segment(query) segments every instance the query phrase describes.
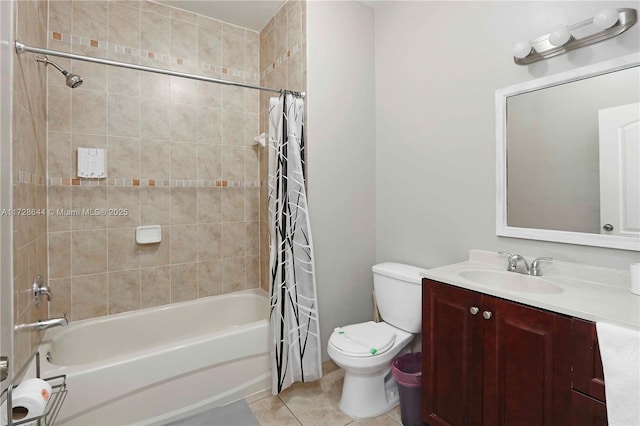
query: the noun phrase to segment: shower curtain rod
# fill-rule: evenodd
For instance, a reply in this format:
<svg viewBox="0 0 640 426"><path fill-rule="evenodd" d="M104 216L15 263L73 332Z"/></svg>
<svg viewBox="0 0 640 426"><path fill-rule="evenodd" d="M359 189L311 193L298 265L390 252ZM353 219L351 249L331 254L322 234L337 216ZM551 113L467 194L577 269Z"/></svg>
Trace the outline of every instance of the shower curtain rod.
<svg viewBox="0 0 640 426"><path fill-rule="evenodd" d="M20 54L27 52L35 53L94 63L131 69L197 80L221 84L277 93L289 93L301 98L305 98L305 92L298 92L285 89L278 89L253 85L225 80L168 70L166 69L151 67L104 59L53 50L34 47L26 45L16 40L15 45L17 53Z"/></svg>

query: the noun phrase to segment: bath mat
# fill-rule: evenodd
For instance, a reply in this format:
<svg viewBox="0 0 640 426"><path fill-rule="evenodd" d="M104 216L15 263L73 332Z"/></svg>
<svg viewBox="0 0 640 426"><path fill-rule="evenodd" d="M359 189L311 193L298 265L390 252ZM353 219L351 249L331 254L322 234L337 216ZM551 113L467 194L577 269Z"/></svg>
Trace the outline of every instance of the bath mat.
<svg viewBox="0 0 640 426"><path fill-rule="evenodd" d="M243 399L235 402L203 412L199 414L166 424L165 426L259 426L260 424L248 405Z"/></svg>

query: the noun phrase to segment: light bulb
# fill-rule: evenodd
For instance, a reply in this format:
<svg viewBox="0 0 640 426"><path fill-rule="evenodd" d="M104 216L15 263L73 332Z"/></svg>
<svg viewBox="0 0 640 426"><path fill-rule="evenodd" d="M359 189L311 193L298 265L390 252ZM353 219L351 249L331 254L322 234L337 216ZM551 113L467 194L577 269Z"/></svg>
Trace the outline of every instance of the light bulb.
<svg viewBox="0 0 640 426"><path fill-rule="evenodd" d="M561 46L567 43L571 39L571 35L567 27L560 27L550 33L548 41L551 45L556 46Z"/></svg>
<svg viewBox="0 0 640 426"><path fill-rule="evenodd" d="M617 9L606 9L597 13L593 18L593 24L601 30L605 30L612 27L619 19L619 14Z"/></svg>
<svg viewBox="0 0 640 426"><path fill-rule="evenodd" d="M532 49L532 48L531 44L527 41L519 41L514 45L512 50L513 54L513 56L519 59L522 59L526 57L531 53Z"/></svg>

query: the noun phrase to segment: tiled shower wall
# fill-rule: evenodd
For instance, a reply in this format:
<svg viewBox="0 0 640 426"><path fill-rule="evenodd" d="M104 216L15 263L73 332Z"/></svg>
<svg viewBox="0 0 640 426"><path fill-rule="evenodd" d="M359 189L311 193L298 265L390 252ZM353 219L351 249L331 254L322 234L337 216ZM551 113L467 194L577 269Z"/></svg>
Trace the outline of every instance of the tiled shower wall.
<svg viewBox="0 0 640 426"><path fill-rule="evenodd" d="M287 1L260 33L260 71L261 85L269 87L284 88L295 91L306 91L307 71L306 62L306 1ZM267 292L269 288L269 257L267 211L268 211L268 186L262 186L260 195L261 211L266 213L261 216L261 255L260 259L261 275L261 286ZM273 94L266 92L262 92L260 102L260 132L268 132L268 117L269 99ZM261 179L266 183L268 176L268 159L266 154L261 156ZM305 99L305 124L307 119Z"/></svg>
<svg viewBox="0 0 640 426"><path fill-rule="evenodd" d="M13 255L14 324L19 325L31 323L46 317L46 303L41 303L39 307L34 306L32 285L36 274L41 274L46 282L47 276L47 232L46 209L46 120L45 116L46 96L46 72L43 66L39 65L30 54L14 55L13 84L12 164L13 180ZM46 45L47 2L26 0L15 3L15 27L17 39L27 44L42 47ZM18 371L38 345L40 340L39 332L22 330L14 333L14 357L11 361Z"/></svg>
<svg viewBox="0 0 640 426"><path fill-rule="evenodd" d="M73 321L258 287L260 283L260 151L251 144L259 131L260 98L257 91L81 62L51 58L84 78L84 85L71 91L57 71L49 69L48 116L48 208L56 212L48 216L50 285L54 296L51 306L52 316L66 312ZM260 84L259 33L148 1L50 1L48 48L213 77ZM76 179L76 152L78 147L107 149L108 177L100 180ZM135 243L135 226L161 224L162 240L159 244L139 245Z"/></svg>

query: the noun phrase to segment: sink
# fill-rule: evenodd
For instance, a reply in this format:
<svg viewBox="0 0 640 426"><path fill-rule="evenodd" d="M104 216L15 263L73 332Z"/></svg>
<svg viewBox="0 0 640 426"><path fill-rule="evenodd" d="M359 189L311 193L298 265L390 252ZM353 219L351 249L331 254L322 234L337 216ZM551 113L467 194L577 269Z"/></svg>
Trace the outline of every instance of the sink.
<svg viewBox="0 0 640 426"><path fill-rule="evenodd" d="M468 270L460 272L460 276L479 285L490 287L506 291L524 293L543 293L547 294L560 293L564 291L562 288L550 281L543 278L531 276L513 272L509 272L480 270Z"/></svg>

